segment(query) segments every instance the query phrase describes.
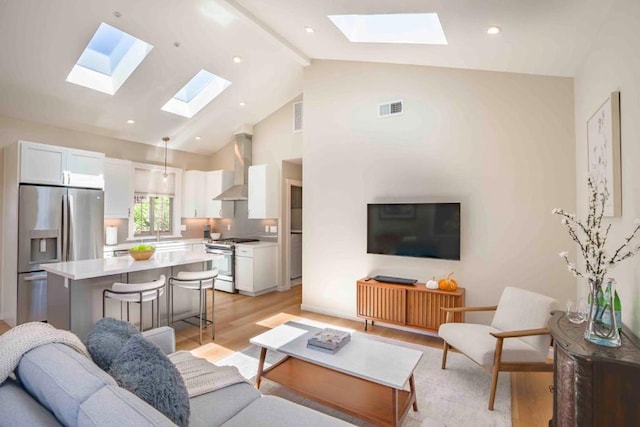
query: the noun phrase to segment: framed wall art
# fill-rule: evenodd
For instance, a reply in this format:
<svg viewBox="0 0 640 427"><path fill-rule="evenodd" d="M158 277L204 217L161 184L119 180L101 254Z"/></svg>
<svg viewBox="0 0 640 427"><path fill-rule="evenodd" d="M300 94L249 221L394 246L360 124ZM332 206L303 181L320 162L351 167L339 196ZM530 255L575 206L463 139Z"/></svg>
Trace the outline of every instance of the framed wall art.
<svg viewBox="0 0 640 427"><path fill-rule="evenodd" d="M620 216L622 212L621 188L620 125L620 92L612 92L608 98L587 121L588 174L592 179L597 188L604 191L607 196L604 212L604 216Z"/></svg>

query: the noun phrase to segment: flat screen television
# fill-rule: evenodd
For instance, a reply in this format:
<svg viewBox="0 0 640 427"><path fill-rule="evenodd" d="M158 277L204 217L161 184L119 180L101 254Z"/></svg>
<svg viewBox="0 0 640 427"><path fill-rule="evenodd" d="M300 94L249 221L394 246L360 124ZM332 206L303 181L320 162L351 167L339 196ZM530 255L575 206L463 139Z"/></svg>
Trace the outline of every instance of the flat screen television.
<svg viewBox="0 0 640 427"><path fill-rule="evenodd" d="M396 204L367 204L367 253L389 255L460 260L460 203L401 203Z"/></svg>

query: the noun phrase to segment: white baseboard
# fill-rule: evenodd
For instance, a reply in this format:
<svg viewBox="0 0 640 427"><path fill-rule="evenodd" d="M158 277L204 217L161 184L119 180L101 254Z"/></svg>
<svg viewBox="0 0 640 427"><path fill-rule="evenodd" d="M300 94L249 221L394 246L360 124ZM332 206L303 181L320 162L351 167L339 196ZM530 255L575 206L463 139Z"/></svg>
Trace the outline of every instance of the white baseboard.
<svg viewBox="0 0 640 427"><path fill-rule="evenodd" d="M364 323L363 319L356 317L351 314L347 314L343 312L331 310L322 307L318 307L309 305L301 304L300 308L302 310L331 316L345 319L354 320L359 322ZM425 331L408 327L404 327L399 325L387 324L383 322L375 321L376 325L378 325L393 329L405 331L428 336L438 337L438 334L434 332Z"/></svg>

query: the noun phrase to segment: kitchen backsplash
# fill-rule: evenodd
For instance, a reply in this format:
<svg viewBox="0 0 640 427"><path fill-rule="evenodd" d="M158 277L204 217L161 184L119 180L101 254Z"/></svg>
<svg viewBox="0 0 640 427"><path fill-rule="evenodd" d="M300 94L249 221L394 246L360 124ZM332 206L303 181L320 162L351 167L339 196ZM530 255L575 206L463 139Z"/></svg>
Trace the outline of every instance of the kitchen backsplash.
<svg viewBox="0 0 640 427"><path fill-rule="evenodd" d="M203 237L204 226L209 224L212 232L220 232L223 238L228 237L252 237L270 241L277 241L277 232L265 231L265 227L278 226L278 219L248 219L248 203L245 201L235 201L235 217L228 219L192 219L182 218L182 224L186 226L186 230L180 232L181 236L186 239L197 238ZM118 243L122 243L127 241L128 233L128 219L105 219L104 224L105 227L113 226L118 228ZM155 240L155 236L149 238ZM229 225L230 230L226 229Z"/></svg>
<svg viewBox="0 0 640 427"><path fill-rule="evenodd" d="M229 237L253 237L262 240L273 241L277 241L277 232L266 232L264 227L278 227L278 219L248 219L248 201L235 201L235 213L234 218L224 219L211 219L211 232L220 232L222 238Z"/></svg>

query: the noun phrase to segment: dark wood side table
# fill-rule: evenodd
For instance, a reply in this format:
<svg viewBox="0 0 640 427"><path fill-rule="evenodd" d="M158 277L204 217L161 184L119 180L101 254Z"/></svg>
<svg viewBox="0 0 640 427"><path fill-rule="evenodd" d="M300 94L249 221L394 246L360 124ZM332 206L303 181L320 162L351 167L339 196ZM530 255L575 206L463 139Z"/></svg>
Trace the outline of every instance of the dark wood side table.
<svg viewBox="0 0 640 427"><path fill-rule="evenodd" d="M549 322L549 327L554 340L554 398L553 419L549 422L550 427L565 427L612 426L619 427L640 425L640 349L637 338L625 327L622 336L622 346L618 348L609 348L593 344L585 340L583 336L586 323L577 325L569 322L564 311L554 311Z"/></svg>

